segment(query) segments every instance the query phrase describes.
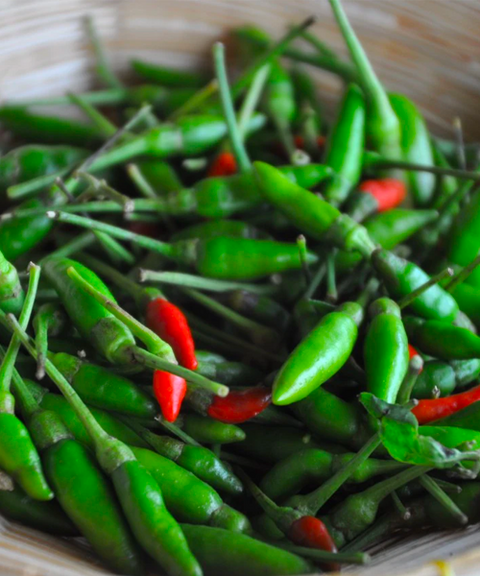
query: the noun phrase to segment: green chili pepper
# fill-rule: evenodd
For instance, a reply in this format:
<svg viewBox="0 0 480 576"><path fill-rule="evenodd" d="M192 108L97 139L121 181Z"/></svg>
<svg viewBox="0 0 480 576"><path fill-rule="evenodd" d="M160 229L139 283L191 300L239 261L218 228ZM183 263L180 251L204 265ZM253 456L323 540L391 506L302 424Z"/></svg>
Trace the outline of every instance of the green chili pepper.
<svg viewBox="0 0 480 576"><path fill-rule="evenodd" d="M480 326L480 289L476 286L464 282L455 286L450 292L454 298L462 312L467 315L470 320L474 323L478 329Z"/></svg>
<svg viewBox="0 0 480 576"><path fill-rule="evenodd" d="M470 201L462 210L448 239L448 247L447 256L448 260L458 265L465 266L471 263L479 253L480 247L480 243L478 237L478 232L480 229L480 191L476 191L472 196ZM467 283L480 288L480 272L478 266L470 275L467 280Z"/></svg>
<svg viewBox="0 0 480 576"><path fill-rule="evenodd" d="M365 229L348 216L341 213L327 202L308 192L303 188L289 181L274 167L262 162L254 162L254 168L258 185L262 193L270 203L282 212L303 232L319 240L324 240L348 251L357 249L365 258L369 258L374 248L374 244Z"/></svg>
<svg viewBox="0 0 480 576"><path fill-rule="evenodd" d="M413 345L423 352L432 356L445 360L461 360L480 357L480 337L474 334L467 329L452 325L440 320L423 320L419 318L411 317L405 317L404 322L407 333Z"/></svg>
<svg viewBox="0 0 480 576"><path fill-rule="evenodd" d="M396 298L404 297L423 284L431 278L418 266L385 250L376 250L372 256L372 264L384 283L390 295ZM414 312L428 319L439 320L446 322L453 321L457 316L459 309L453 297L441 287L435 284L422 293L409 304L409 308Z"/></svg>
<svg viewBox="0 0 480 576"><path fill-rule="evenodd" d="M452 366L444 362L433 360L425 363L422 371L416 381L412 391L412 397L417 399L428 398L433 398L439 396L449 396L456 388L455 373Z"/></svg>
<svg viewBox="0 0 480 576"><path fill-rule="evenodd" d="M320 484L327 480L354 457L353 453L339 454L332 454L324 450L312 448L299 451L280 461L265 474L260 485L267 495L276 501L282 501L290 496L297 494L306 486L313 483ZM363 483L379 475L386 475L404 468L404 464L390 460L381 460L370 458L359 467L347 481L351 483Z"/></svg>
<svg viewBox="0 0 480 576"><path fill-rule="evenodd" d="M188 525L183 524L182 526L189 545L207 574L223 574L227 573L231 576L243 576L246 570L250 576L283 576L309 573L313 570L307 561L291 553L242 534L238 534L218 528Z"/></svg>
<svg viewBox="0 0 480 576"><path fill-rule="evenodd" d="M291 75L294 87L298 111L297 122L304 140L306 149L310 153L317 153L319 148L319 138L321 137L323 110L317 94L317 89L311 76L300 67L297 66L292 69Z"/></svg>
<svg viewBox="0 0 480 576"><path fill-rule="evenodd" d="M76 145L82 146L95 144L101 141L101 134L96 128L80 122L53 116L44 116L32 113L22 107L10 106L3 106L0 110L0 121L5 128L17 135L39 142Z"/></svg>
<svg viewBox="0 0 480 576"><path fill-rule="evenodd" d="M3 190L10 186L47 174L54 172L76 163L86 157L86 152L81 149L68 146L52 146L26 145L14 149L3 156L0 160L0 190Z"/></svg>
<svg viewBox="0 0 480 576"><path fill-rule="evenodd" d="M62 507L69 517L98 553L113 569L125 574L139 574L143 572L143 562L136 544L119 508L110 486L83 445L73 439L61 420L54 412L41 408L18 373L14 373L13 382L15 394L20 403L22 412L27 421L36 445L41 452L46 474Z"/></svg>
<svg viewBox="0 0 480 576"><path fill-rule="evenodd" d="M365 52L348 20L339 0L329 0L337 22L354 63L359 77L358 81L365 93L367 104L366 129L368 138L376 150L387 157L395 159L402 159L401 141L402 137L402 128L399 120L389 100L386 92L377 77L371 65Z"/></svg>
<svg viewBox="0 0 480 576"><path fill-rule="evenodd" d="M79 535L78 529L72 523L60 507L56 501L39 501L31 498L18 486L14 486L14 489L9 491L3 490L0 491L0 513L8 519L26 526L32 528L54 535L62 537L75 537Z"/></svg>
<svg viewBox="0 0 480 576"><path fill-rule="evenodd" d="M229 386L248 386L259 382L263 378L263 373L251 366L240 362L228 362L214 363L199 361L197 369L199 373L211 379Z"/></svg>
<svg viewBox="0 0 480 576"><path fill-rule="evenodd" d="M221 444L241 442L245 437L245 433L236 425L224 423L209 417L195 414L186 414L180 416L177 423L186 433L200 443L211 444Z"/></svg>
<svg viewBox="0 0 480 576"><path fill-rule="evenodd" d="M139 463L131 449L125 444L106 433L73 389L47 358L46 367L47 373L64 394L67 400L87 430L94 445L97 459L101 467L111 478L118 498L134 535L144 549L171 574L201 576L201 569L190 551L180 528L165 507L161 492L157 482L145 468ZM29 352L35 357L35 349L27 335L11 317L10 325ZM98 527L105 528L98 521ZM166 532L170 537L165 538Z"/></svg>
<svg viewBox="0 0 480 576"><path fill-rule="evenodd" d="M458 180L452 176L442 176L437 184L437 188L433 203L433 208L439 208L443 207L450 197L458 190L459 184ZM452 167L435 140L431 140L432 148L435 165L439 167L448 169Z"/></svg>
<svg viewBox="0 0 480 576"><path fill-rule="evenodd" d="M358 335L358 327L363 318L363 311L359 303L349 302L341 305L333 312L325 316L320 322L306 337L291 354L276 377L273 386L272 400L274 404L284 405L299 401L306 397L314 390L335 374L347 361L352 351Z"/></svg>
<svg viewBox="0 0 480 576"><path fill-rule="evenodd" d="M212 451L199 445L188 444L177 439L166 436L160 436L151 432L130 419L127 424L134 429L149 445L153 450L162 456L173 461L216 489L233 495L237 495L242 492L243 487L239 480Z"/></svg>
<svg viewBox="0 0 480 576"><path fill-rule="evenodd" d="M64 353L58 353L50 356L50 359L55 366L65 377L83 400L90 405L99 408L141 418L152 418L158 413L158 406L153 398L139 388L131 381L100 366L82 361L77 357Z"/></svg>
<svg viewBox="0 0 480 576"><path fill-rule="evenodd" d="M142 159L133 164L127 165L127 171L132 179L144 196L153 198L171 193L180 191L184 187L173 167L169 163L156 160Z"/></svg>
<svg viewBox="0 0 480 576"><path fill-rule="evenodd" d="M363 445L371 435L365 416L359 404L355 403L348 403L321 387L315 390L306 398L296 403L292 406L294 413L307 427L315 436L328 441L337 442L342 445L356 449Z"/></svg>
<svg viewBox="0 0 480 576"><path fill-rule="evenodd" d="M363 96L359 88L354 85L350 85L347 90L343 99L336 122L329 136L325 159L325 163L335 171L335 177L324 189L325 198L335 206L341 205L348 197L350 192L357 184L360 178L363 160L363 152L365 141L365 104Z"/></svg>
<svg viewBox="0 0 480 576"><path fill-rule="evenodd" d="M182 71L164 66L143 61L144 60L134 59L130 63L134 71L147 81L156 83L171 88L198 88L204 85L206 82L204 75L190 71Z"/></svg>
<svg viewBox="0 0 480 576"><path fill-rule="evenodd" d="M407 336L402 321L400 308L396 303L387 298L380 298L370 305L369 312L372 319L366 335L364 347L364 358L367 383L367 390L379 398L390 403L394 403L403 380L407 372L409 357Z"/></svg>
<svg viewBox="0 0 480 576"><path fill-rule="evenodd" d="M405 96L398 94L389 94L389 101L400 123L401 129L401 146L403 160L429 166L434 166L433 153L430 136L424 119L414 104ZM416 206L429 206L434 196L436 183L435 176L429 172L407 171L405 174L408 181L409 188Z"/></svg>
<svg viewBox="0 0 480 576"><path fill-rule="evenodd" d="M17 270L7 259L0 250L0 309L7 313L19 314L22 308L24 302L25 294L21 285Z"/></svg>
<svg viewBox="0 0 480 576"><path fill-rule="evenodd" d="M199 479L195 475L179 466L172 461L154 452L140 448L132 448L133 452L138 460L150 473L160 486L167 508L177 520L197 524L202 524L221 527L232 531L249 533L251 529L249 521L244 515L225 504L215 490Z"/></svg>

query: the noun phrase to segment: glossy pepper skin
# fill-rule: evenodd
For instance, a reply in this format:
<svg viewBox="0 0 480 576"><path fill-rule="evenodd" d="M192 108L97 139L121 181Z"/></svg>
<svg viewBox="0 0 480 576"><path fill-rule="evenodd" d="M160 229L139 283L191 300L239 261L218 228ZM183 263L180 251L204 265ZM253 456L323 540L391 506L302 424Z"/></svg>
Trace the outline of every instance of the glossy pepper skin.
<svg viewBox="0 0 480 576"><path fill-rule="evenodd" d="M232 576L244 576L246 570L250 576L291 576L313 572L308 562L298 556L242 534L237 534L216 528L188 525L183 524L182 527L190 547L207 574L228 574Z"/></svg>
<svg viewBox="0 0 480 576"><path fill-rule="evenodd" d="M72 164L84 158L87 153L85 150L71 146L54 146L26 145L14 149L3 156L0 160L0 190L3 190L12 185L50 173L54 172Z"/></svg>
<svg viewBox="0 0 480 576"><path fill-rule="evenodd" d="M459 411L480 400L480 387L478 386L467 391L444 398L428 399L420 400L418 404L411 410L415 416L420 424L424 424L444 418Z"/></svg>
<svg viewBox="0 0 480 576"><path fill-rule="evenodd" d="M455 326L439 320L424 320L414 317L405 317L404 320L405 327L409 338L415 346L424 353L438 358L444 360L460 360L471 359L480 357L480 338L465 328Z"/></svg>
<svg viewBox="0 0 480 576"><path fill-rule="evenodd" d="M401 125L401 147L403 154L403 160L428 166L434 166L434 159L430 136L424 119L412 101L401 94L389 94L389 101ZM430 205L435 192L436 182L435 175L427 172L407 171L405 175L407 179L409 190L416 205L420 207Z"/></svg>
<svg viewBox="0 0 480 576"><path fill-rule="evenodd" d="M434 360L425 363L422 372L418 377L413 388L411 396L416 399L433 398L437 393L441 396L449 396L456 388L455 373L453 369L448 363Z"/></svg>
<svg viewBox="0 0 480 576"><path fill-rule="evenodd" d="M12 313L18 316L21 312L25 296L24 290L21 285L17 270L7 259L0 250L0 309L6 313Z"/></svg>
<svg viewBox="0 0 480 576"><path fill-rule="evenodd" d="M372 319L367 331L364 346L364 359L367 384L367 390L379 398L390 403L394 403L403 380L407 372L409 359L407 335L402 322L400 309L395 302L387 298L380 298L370 305L369 312Z"/></svg>
<svg viewBox="0 0 480 576"><path fill-rule="evenodd" d="M274 167L262 162L254 162L254 168L258 184L262 193L271 204L285 214L289 220L303 232L316 239L327 241L347 251L358 250L366 259L370 256L375 246L365 229L348 216L340 213L336 208L303 188L290 182Z"/></svg>
<svg viewBox="0 0 480 576"><path fill-rule="evenodd" d="M455 286L451 292L461 311L467 315L477 328L480 328L480 288L468 283L468 279L464 282Z"/></svg>
<svg viewBox="0 0 480 576"><path fill-rule="evenodd" d="M469 203L463 208L448 239L448 247L447 256L448 260L458 265L465 266L472 262L479 252L480 248L479 232L480 230L480 190L477 190L472 196ZM477 267L468 278L465 282L480 289L480 269Z"/></svg>
<svg viewBox="0 0 480 576"><path fill-rule="evenodd" d="M135 341L132 335L122 322L118 320L99 303L93 300L90 295L76 286L70 279L67 273L68 267L73 267L84 278L109 298L115 301L113 296L96 274L78 262L64 258L44 261L43 272L58 294L70 318L85 339L109 361L115 362L119 350L126 346L135 345ZM88 314L84 313L88 309Z"/></svg>
<svg viewBox="0 0 480 576"><path fill-rule="evenodd" d="M390 295L395 298L401 298L431 279L419 266L395 255L387 250L376 250L372 256L372 264L384 283ZM408 307L411 311L427 319L440 320L451 323L457 316L459 309L457 304L451 295L438 285L434 285L417 297Z"/></svg>
<svg viewBox="0 0 480 576"><path fill-rule="evenodd" d="M180 412L184 398L187 392L187 384L185 379L179 376L163 371L155 370L153 380L153 388L154 394L160 406L164 418L169 422L175 422Z"/></svg>
<svg viewBox="0 0 480 576"><path fill-rule="evenodd" d="M199 479L190 472L184 469L173 462L154 452L140 448L133 448L133 452L138 460L150 473L160 486L167 507L177 520L194 524L201 524L221 527L236 532L248 533L251 529L248 519L244 515L225 504L217 492L207 484Z"/></svg>
<svg viewBox="0 0 480 576"><path fill-rule="evenodd" d="M348 197L351 191L357 184L360 178L362 167L363 150L365 143L365 102L361 90L353 84L348 87L341 104L337 119L328 138L325 160L325 164L331 167L335 174L333 180L325 186L323 193L326 199L335 206L341 205Z"/></svg>
<svg viewBox="0 0 480 576"><path fill-rule="evenodd" d="M181 261L193 265L202 276L222 279L241 280L251 280L261 278L276 273L292 269L300 269L302 265L296 244L263 240L256 240L240 238L217 237L204 240L187 240L174 244L174 253L178 253ZM317 256L311 252L307 252L307 262L312 263L317 260Z"/></svg>
<svg viewBox="0 0 480 576"><path fill-rule="evenodd" d="M245 437L245 433L237 426L233 424L221 422L207 416L203 416L196 414L185 414L180 417L178 424L188 435L193 437L198 442L202 444L223 444L241 442Z"/></svg>
<svg viewBox="0 0 480 576"><path fill-rule="evenodd" d="M51 361L62 373L85 402L92 406L103 409L141 418L153 418L157 412L154 400L131 381L126 378L114 373L103 367L83 361L77 357L64 353L58 353L50 356Z"/></svg>
<svg viewBox="0 0 480 576"><path fill-rule="evenodd" d="M287 405L305 398L314 390L330 378L345 364L351 353L357 338L359 325L364 315L361 306L352 302L340 305L334 312L327 314L296 348L291 354L277 375L274 382L272 399L274 404L281 405Z"/></svg>

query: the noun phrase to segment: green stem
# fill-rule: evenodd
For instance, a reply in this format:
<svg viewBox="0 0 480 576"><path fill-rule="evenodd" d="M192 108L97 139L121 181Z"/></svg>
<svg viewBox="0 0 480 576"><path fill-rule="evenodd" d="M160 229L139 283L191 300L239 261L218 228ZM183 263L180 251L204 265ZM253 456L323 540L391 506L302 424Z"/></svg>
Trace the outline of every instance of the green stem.
<svg viewBox="0 0 480 576"><path fill-rule="evenodd" d="M333 249L327 256L327 289L326 298L327 302L334 303L338 300L338 294L336 282L336 275L335 262L337 251L337 249Z"/></svg>
<svg viewBox="0 0 480 576"><path fill-rule="evenodd" d="M169 258L173 257L171 245L148 237L125 230L121 228L92 219L64 212L48 211L47 216L60 222L74 225L93 230L97 230L119 239L129 241L139 245L148 250L159 253Z"/></svg>
<svg viewBox="0 0 480 576"><path fill-rule="evenodd" d="M310 515L316 516L318 512L325 504L341 487L351 476L370 456L381 444L381 440L378 433L371 437L355 456L317 489L309 494L303 496L299 496L298 500L300 504L297 508Z"/></svg>
<svg viewBox="0 0 480 576"><path fill-rule="evenodd" d="M245 173L251 171L251 163L244 145L242 136L238 128L232 97L228 81L225 62L224 45L218 41L213 47L213 53L214 65L219 87L220 96L231 145L237 162L238 168L241 173Z"/></svg>
<svg viewBox="0 0 480 576"><path fill-rule="evenodd" d="M78 204L69 204L62 206L62 212L71 213L116 213L120 214L124 213L124 209L116 202L110 200L106 201L95 201ZM158 198L153 199L149 198L137 198L135 199L129 199L132 206L132 212L158 213L163 209L165 204L163 200ZM15 210L11 213L11 217L21 217L41 215L45 214L45 206L39 208L23 209Z"/></svg>
<svg viewBox="0 0 480 576"><path fill-rule="evenodd" d="M457 159L460 168L465 170L467 165L466 160L464 141L462 123L460 117L455 117L453 121L453 127L456 141Z"/></svg>
<svg viewBox="0 0 480 576"><path fill-rule="evenodd" d="M460 284L464 282L470 275L480 263L480 255L478 255L471 263L461 269L444 288L446 291L451 292Z"/></svg>
<svg viewBox="0 0 480 576"><path fill-rule="evenodd" d="M445 492L449 493L458 494L462 492L462 487L457 484L452 483L435 477L435 481L439 487L443 489Z"/></svg>
<svg viewBox="0 0 480 576"><path fill-rule="evenodd" d="M339 58L335 51L322 41L318 37L312 33L305 30L300 37L309 43L322 55L333 60L338 59Z"/></svg>
<svg viewBox="0 0 480 576"><path fill-rule="evenodd" d="M380 541L391 534L393 530L405 523L405 521L396 510L394 514L390 513L385 515L374 523L373 525L353 540L341 548L342 553L354 553L363 550L371 545Z"/></svg>
<svg viewBox="0 0 480 576"><path fill-rule="evenodd" d="M81 97L82 100L94 106L115 105L124 103L129 98L129 89L125 88L110 88L112 89L98 90L76 94L77 97ZM7 100L6 105L13 104L24 107L41 106L61 106L70 104L72 100L70 95L66 96L61 96L24 100L16 100L10 103Z"/></svg>
<svg viewBox="0 0 480 576"><path fill-rule="evenodd" d="M424 362L420 355L414 356L409 362L407 373L403 380L397 396L396 403L401 405L407 403L410 399L411 393L414 387L416 381L423 368Z"/></svg>
<svg viewBox="0 0 480 576"><path fill-rule="evenodd" d="M21 341L18 336L13 335L10 342L0 367L0 395L3 399L9 392L13 373L15 368L15 364L19 350L21 345ZM20 315L19 320L21 328L24 329L28 326L32 312L36 297L41 270L39 266L31 263L29 270L29 282L27 291L23 306Z"/></svg>
<svg viewBox="0 0 480 576"><path fill-rule="evenodd" d="M401 517L406 520L411 516L410 512L405 506L398 495L397 491L393 491L391 495L394 503L394 505Z"/></svg>
<svg viewBox="0 0 480 576"><path fill-rule="evenodd" d="M127 172L129 176L134 183L139 192L146 198L154 199L158 197L155 191L146 178L145 178L137 164L131 163L127 165Z"/></svg>
<svg viewBox="0 0 480 576"><path fill-rule="evenodd" d="M452 500L444 490L439 486L437 482L426 474L421 476L419 480L421 484L438 503L443 506L446 511L461 525L465 525L468 521L468 518Z"/></svg>
<svg viewBox="0 0 480 576"><path fill-rule="evenodd" d="M114 73L109 64L105 54L104 48L99 39L94 26L93 19L90 17L86 17L86 25L89 38L90 41L94 50L96 62L96 70L98 75L105 84L111 88L122 88L122 84Z"/></svg>
<svg viewBox="0 0 480 576"><path fill-rule="evenodd" d="M188 445L200 447L202 445L185 432L178 426L173 423L167 421L164 417L160 415L155 418L166 430L174 435L178 438L183 442Z"/></svg>
<svg viewBox="0 0 480 576"><path fill-rule="evenodd" d="M264 332L268 328L248 318L247 318L218 302L212 298L194 289L184 288L183 292L187 294L192 299L201 304L232 323L249 334L256 331L259 332Z"/></svg>
<svg viewBox="0 0 480 576"><path fill-rule="evenodd" d="M208 100L211 96L217 92L219 87L217 79L213 79L203 88L197 92L186 102L169 116L168 120L176 120L180 117L192 112L193 110L197 109Z"/></svg>
<svg viewBox="0 0 480 576"><path fill-rule="evenodd" d="M397 302L398 306L402 309L409 305L419 296L431 287L446 278L453 276L454 272L452 268L446 268L438 274L434 276L429 280L405 296Z"/></svg>
<svg viewBox="0 0 480 576"><path fill-rule="evenodd" d="M169 344L164 341L156 334L123 309L115 302L96 289L77 272L72 266L67 269L67 274L76 285L85 291L104 307L114 316L126 325L129 329L139 340L143 342L149 351L153 354L159 355L170 363L176 363L174 352Z"/></svg>
<svg viewBox="0 0 480 576"><path fill-rule="evenodd" d="M41 265L46 257L51 258L64 258L69 257L78 252L79 252L88 247L95 242L95 237L93 233L89 231L87 231L75 237L70 241L65 244L59 248L51 252L44 258L40 262Z"/></svg>
<svg viewBox="0 0 480 576"><path fill-rule="evenodd" d="M373 277L367 283L364 289L360 293L356 300L357 303L365 310L368 304L374 295L377 291L379 286L379 282L378 279Z"/></svg>
<svg viewBox="0 0 480 576"><path fill-rule="evenodd" d="M238 116L238 129L242 142L245 138L249 122L260 100L266 82L270 74L271 66L267 64L259 69L254 76L243 101Z"/></svg>
<svg viewBox="0 0 480 576"><path fill-rule="evenodd" d="M264 473L269 467L246 457L235 454L222 450L222 459L230 463L236 464L240 466L254 469L263 471Z"/></svg>
<svg viewBox="0 0 480 576"><path fill-rule="evenodd" d="M235 290L246 290L256 294L269 295L275 292L276 288L270 285L250 284L246 283L206 278L186 273L178 272L159 272L140 268L138 271L139 277L139 282L148 282L161 283L192 288L214 292L223 292Z"/></svg>
<svg viewBox="0 0 480 576"><path fill-rule="evenodd" d="M89 187L85 194L88 196L91 195L95 196L104 195L120 206L121 206L124 212L132 212L135 207L133 200L127 196L119 192L110 186L108 184L105 180L100 180L87 172L77 171L77 178L84 181L89 184ZM77 202L81 203L82 199L82 195L77 198Z"/></svg>
<svg viewBox="0 0 480 576"><path fill-rule="evenodd" d="M348 553L338 552L333 553L318 549L302 547L281 541L274 541L271 545L306 558L310 558L318 562L327 563L332 562L336 564L352 564L361 565L368 564L371 559L369 554L360 552L352 552Z"/></svg>
<svg viewBox="0 0 480 576"><path fill-rule="evenodd" d="M46 372L50 378L56 385L72 407L94 441L105 439L109 437L91 414L86 406L75 391L51 361L47 357L46 364ZM32 340L21 327L13 315L8 315L7 320L9 325L24 346L34 359L37 359L37 354Z"/></svg>
<svg viewBox="0 0 480 576"><path fill-rule="evenodd" d="M305 299L309 299L313 296L323 280L327 272L327 268L325 263L320 263L316 273L314 274L312 279L307 289L301 297Z"/></svg>
<svg viewBox="0 0 480 576"><path fill-rule="evenodd" d="M81 96L73 93L69 93L68 97L71 102L81 109L97 128L104 138L108 139L116 133L117 127L114 125L88 101Z"/></svg>
<svg viewBox="0 0 480 576"><path fill-rule="evenodd" d="M229 388L223 385L204 377L197 373L162 359L148 351L134 346L131 350L132 355L139 364L144 365L154 370L162 370L182 377L191 384L221 397L226 397L229 392Z"/></svg>
<svg viewBox="0 0 480 576"><path fill-rule="evenodd" d="M256 501L266 514L270 518L274 521L277 527L283 532L287 534L292 524L302 516L299 512L289 507L283 507L279 506L260 489L243 470L239 469L237 471L239 477L244 483Z"/></svg>
<svg viewBox="0 0 480 576"><path fill-rule="evenodd" d="M129 265L133 265L136 261L134 255L130 252L113 238L107 234L97 231L93 231L93 233L99 243L112 261L116 263L121 263L123 262Z"/></svg>
<svg viewBox="0 0 480 576"><path fill-rule="evenodd" d="M305 278L305 282L307 287L311 284L311 274L308 266L307 257L307 242L305 236L302 234L297 237L296 242L299 250L299 254L303 273Z"/></svg>

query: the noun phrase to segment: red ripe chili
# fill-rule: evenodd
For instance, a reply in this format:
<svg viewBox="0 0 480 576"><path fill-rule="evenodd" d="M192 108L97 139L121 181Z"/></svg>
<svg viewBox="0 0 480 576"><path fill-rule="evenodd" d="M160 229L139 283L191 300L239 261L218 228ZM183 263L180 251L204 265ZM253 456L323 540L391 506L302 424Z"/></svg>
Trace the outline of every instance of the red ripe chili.
<svg viewBox="0 0 480 576"><path fill-rule="evenodd" d="M425 424L437 420L455 413L465 408L471 404L480 400L480 385L470 390L444 398L420 400L418 404L411 410L420 424Z"/></svg>
<svg viewBox="0 0 480 576"><path fill-rule="evenodd" d="M162 414L167 421L174 422L179 415L183 400L187 391L187 384L185 379L176 375L163 371L158 370L154 371L153 388L155 396L161 408Z"/></svg>
<svg viewBox="0 0 480 576"><path fill-rule="evenodd" d="M230 152L226 152L224 151L217 155L213 162L208 171L208 177L227 176L232 175L237 172L237 166L235 156Z"/></svg>
<svg viewBox="0 0 480 576"><path fill-rule="evenodd" d="M164 340L172 347L179 364L191 370L196 370L198 363L195 354L195 350L194 341L186 318L181 310L173 304L162 298L156 298L148 302L145 313L147 326Z"/></svg>
<svg viewBox="0 0 480 576"><path fill-rule="evenodd" d="M271 389L263 386L258 386L239 390L231 390L227 397L214 396L211 403L206 412L209 416L217 420L228 423L235 424L241 423L249 420L267 408L271 401Z"/></svg>
<svg viewBox="0 0 480 576"><path fill-rule="evenodd" d="M288 536L291 541L300 546L319 549L334 553L338 552L336 546L324 523L319 519L313 516L303 516L291 524L288 532ZM338 565L330 563L328 567L332 570L340 569Z"/></svg>
<svg viewBox="0 0 480 576"><path fill-rule="evenodd" d="M378 212L386 211L397 207L405 199L407 191L404 183L399 180L391 178L386 178L384 179L377 179L367 180L361 183L359 187L359 190L372 196L376 201L378 205Z"/></svg>

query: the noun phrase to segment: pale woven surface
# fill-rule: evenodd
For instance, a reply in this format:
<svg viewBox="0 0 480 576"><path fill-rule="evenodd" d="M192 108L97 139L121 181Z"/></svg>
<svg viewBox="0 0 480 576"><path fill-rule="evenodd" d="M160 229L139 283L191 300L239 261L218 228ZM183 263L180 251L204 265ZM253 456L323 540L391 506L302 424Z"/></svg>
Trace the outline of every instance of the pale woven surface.
<svg viewBox="0 0 480 576"><path fill-rule="evenodd" d="M87 13L93 15L99 31L111 50L115 67L120 70L126 69L130 57L135 56L179 67L208 67L210 63L209 50L213 39L217 39L230 27L249 22L259 23L277 37L288 23L298 21L313 13L320 18L314 29L336 49L345 54L344 46L332 19L327 0L63 0L0 0L0 100L61 94L68 90L81 90L91 85L91 60L81 20ZM453 116L461 117L467 139L480 139L480 2L476 0L344 0L344 5L381 78L390 90L402 91L415 100L424 112L433 131L439 134L449 134ZM464 531L411 537L394 543L368 568L348 572L373 576L442 576L442 571L431 561L442 558L450 560L457 576L478 576L480 572L480 532L476 526ZM98 576L106 573L84 543L64 542L2 521L0 525L0 576ZM324 99L333 103L341 86L332 75L314 71Z"/></svg>

